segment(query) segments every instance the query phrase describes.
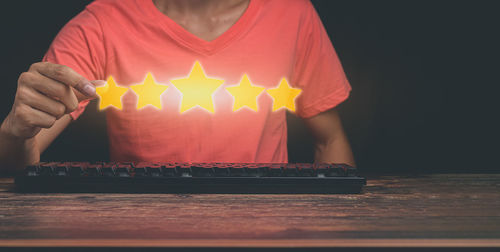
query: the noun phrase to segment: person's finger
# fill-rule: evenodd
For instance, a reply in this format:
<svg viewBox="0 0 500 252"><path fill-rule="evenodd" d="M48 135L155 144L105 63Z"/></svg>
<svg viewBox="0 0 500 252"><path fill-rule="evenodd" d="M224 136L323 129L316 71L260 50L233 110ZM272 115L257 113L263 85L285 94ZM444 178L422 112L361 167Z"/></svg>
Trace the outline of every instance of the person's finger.
<svg viewBox="0 0 500 252"><path fill-rule="evenodd" d="M41 93L33 89L24 87L22 93L23 91L23 96L20 96L20 98L24 104L26 104L36 109L49 114L53 116L58 119L64 115L73 111L68 108L62 103L56 100L52 99Z"/></svg>
<svg viewBox="0 0 500 252"><path fill-rule="evenodd" d="M74 111L78 105L78 100L73 91L71 87L64 84L60 82L44 76L39 74L32 74L35 75L32 80L24 84L31 88L32 88L41 93L51 98L58 100L66 106L66 112Z"/></svg>
<svg viewBox="0 0 500 252"><path fill-rule="evenodd" d="M81 93L89 97L94 97L96 94L94 85L91 84L90 81L85 78L67 66L45 62L39 62L41 63L36 63L31 66L31 69L36 71L45 76L58 81L74 88Z"/></svg>
<svg viewBox="0 0 500 252"><path fill-rule="evenodd" d="M54 124L57 119L53 116L45 112L39 110L28 105L24 104L24 105L18 108L18 113L22 113L22 117L26 121L27 125L29 125L32 127L46 128L50 128Z"/></svg>

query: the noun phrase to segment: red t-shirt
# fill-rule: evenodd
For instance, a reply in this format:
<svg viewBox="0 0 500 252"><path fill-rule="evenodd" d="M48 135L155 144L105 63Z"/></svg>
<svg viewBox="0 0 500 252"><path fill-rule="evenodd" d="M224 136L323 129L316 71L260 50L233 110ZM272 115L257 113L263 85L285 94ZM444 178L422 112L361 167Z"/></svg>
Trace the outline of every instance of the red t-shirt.
<svg viewBox="0 0 500 252"><path fill-rule="evenodd" d="M272 111L272 98L264 91L258 98L258 112L245 108L232 112L233 98L224 87L237 85L245 73L254 85L269 88L276 88L282 78L286 78L293 87L303 89L296 101L296 112L300 117L309 118L334 107L346 99L351 89L331 42L312 4L307 0L252 0L244 13L230 29L213 41L205 41L193 35L158 10L151 0L98 0L89 5L63 28L53 42L44 59L50 62L67 65L90 80L97 79L105 80L111 75L119 86L128 86L142 83L147 73L151 72L158 83L170 86L162 96L162 110L150 106L137 110L137 97L130 89L123 97L123 111L111 107L106 110L111 159L115 161L233 162L287 162L287 140L285 110ZM211 113L197 107L180 114L181 94L169 81L186 77L196 61L200 62L208 77L226 80L213 96L215 112ZM71 115L75 119L82 113L87 103L83 102Z"/></svg>

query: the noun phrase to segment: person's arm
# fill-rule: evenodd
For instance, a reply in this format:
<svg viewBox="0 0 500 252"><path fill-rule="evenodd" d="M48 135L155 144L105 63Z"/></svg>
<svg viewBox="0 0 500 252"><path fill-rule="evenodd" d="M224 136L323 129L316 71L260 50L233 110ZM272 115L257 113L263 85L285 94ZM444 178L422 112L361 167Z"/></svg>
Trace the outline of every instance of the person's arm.
<svg viewBox="0 0 500 252"><path fill-rule="evenodd" d="M34 137L27 139L13 135L9 132L7 124L9 124L7 117L6 119L0 128L0 165L4 171L13 171L21 169L27 165L36 163L40 161L40 156L41 154L69 124L72 120L69 115L65 115L54 123L52 127L47 129L43 129Z"/></svg>
<svg viewBox="0 0 500 252"><path fill-rule="evenodd" d="M303 119L315 138L315 162L324 163L344 163L354 167L356 166L352 151L346 135L342 126L341 120L336 108L334 108L310 118Z"/></svg>
<svg viewBox="0 0 500 252"><path fill-rule="evenodd" d="M11 111L0 126L0 169L12 171L18 170L29 164L39 162L41 154L72 120L68 114L72 112L77 108L79 100L95 97L95 88L93 84L67 66L45 62L33 64L29 71L21 74L19 80L15 100Z"/></svg>

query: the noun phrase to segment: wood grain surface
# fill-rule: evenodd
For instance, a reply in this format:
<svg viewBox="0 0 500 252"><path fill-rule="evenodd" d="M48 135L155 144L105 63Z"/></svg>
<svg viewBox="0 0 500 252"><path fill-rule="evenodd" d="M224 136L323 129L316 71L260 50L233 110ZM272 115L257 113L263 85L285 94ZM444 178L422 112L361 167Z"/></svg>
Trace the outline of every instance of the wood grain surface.
<svg viewBox="0 0 500 252"><path fill-rule="evenodd" d="M0 179L0 247L17 246L120 246L189 246L196 247L203 246L288 247L293 246L314 247L321 246L325 247L346 246L353 243L359 246L447 246L500 247L500 174L441 174L437 175L403 176L368 176L368 183L361 195L250 195L216 194L197 195L181 194L24 194L13 192L13 180L9 178Z"/></svg>

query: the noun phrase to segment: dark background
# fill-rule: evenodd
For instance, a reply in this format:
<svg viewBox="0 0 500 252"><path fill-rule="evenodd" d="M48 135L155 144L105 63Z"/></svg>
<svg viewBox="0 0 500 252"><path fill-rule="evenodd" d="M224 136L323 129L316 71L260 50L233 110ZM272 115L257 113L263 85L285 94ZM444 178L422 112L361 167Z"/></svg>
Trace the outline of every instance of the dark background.
<svg viewBox="0 0 500 252"><path fill-rule="evenodd" d="M461 3L456 1L365 1L350 0L340 1L319 0L313 1L335 46L353 88L350 99L338 106L360 170L364 172L449 171L466 172L489 171L500 171L498 135L498 96L499 72L497 40L499 20L494 1L469 1ZM85 7L91 1L52 1L12 1L2 4L1 11L2 43L2 62L1 73L3 89L0 93L0 121L9 113L15 93L18 75L27 69L31 63L40 61L52 40L62 26ZM84 161L107 160L109 154L105 126L105 115L95 109L87 109L86 113L67 129L42 156L42 160L79 160ZM289 153L291 162L313 162L312 140L301 120L289 114ZM95 102L89 108L96 107Z"/></svg>

